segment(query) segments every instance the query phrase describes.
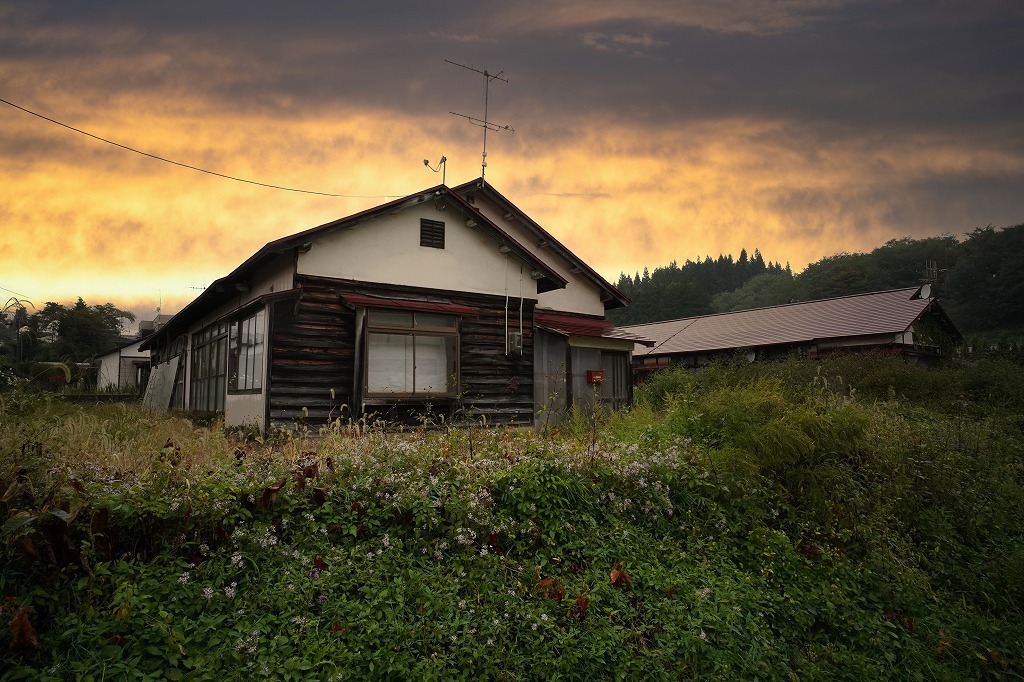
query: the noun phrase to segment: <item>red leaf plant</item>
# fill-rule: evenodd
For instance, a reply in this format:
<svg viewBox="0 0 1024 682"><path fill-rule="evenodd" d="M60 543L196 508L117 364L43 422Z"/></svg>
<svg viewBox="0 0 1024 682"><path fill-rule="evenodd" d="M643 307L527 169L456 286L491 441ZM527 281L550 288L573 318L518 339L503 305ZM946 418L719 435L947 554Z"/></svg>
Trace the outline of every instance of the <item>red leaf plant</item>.
<svg viewBox="0 0 1024 682"><path fill-rule="evenodd" d="M622 588L631 587L632 583L631 576L624 569L624 562L620 561L610 572L610 579L613 587Z"/></svg>

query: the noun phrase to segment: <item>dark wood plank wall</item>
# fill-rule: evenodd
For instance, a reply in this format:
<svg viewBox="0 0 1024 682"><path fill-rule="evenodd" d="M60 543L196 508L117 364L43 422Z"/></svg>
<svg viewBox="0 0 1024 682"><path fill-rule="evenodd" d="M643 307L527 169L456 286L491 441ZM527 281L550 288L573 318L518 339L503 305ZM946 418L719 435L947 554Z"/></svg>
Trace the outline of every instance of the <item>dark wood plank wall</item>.
<svg viewBox="0 0 1024 682"><path fill-rule="evenodd" d="M460 364L461 396L457 399L368 406L367 411L386 422L419 423L426 418L493 424L533 424L533 300L523 301L523 345L522 354L505 354L505 297L375 284L363 284L325 278L299 275L296 280L303 292L299 300L280 302L274 307L271 350L269 424L291 427L298 423L321 425L332 419L362 416L352 390L355 367L356 315L341 299L342 294L355 293L385 296L431 297L479 309L480 316L462 316L460 333ZM508 330L519 331L519 300L509 299Z"/></svg>
<svg viewBox="0 0 1024 682"><path fill-rule="evenodd" d="M298 299L279 302L274 305L271 334L269 424L293 427L296 423L323 424L340 417L347 420L352 404L352 381L354 361L355 313L343 304L335 290L325 283L306 281L302 283L302 296Z"/></svg>
<svg viewBox="0 0 1024 682"><path fill-rule="evenodd" d="M480 315L476 317L463 317L461 331L461 376L463 397L460 406L466 418L481 423L485 418L488 424L533 424L534 411L533 398L533 313L535 301L524 300L522 330L523 334L522 353L505 355L505 299L501 297L466 295L454 301L480 309ZM508 331L519 332L519 299L509 299Z"/></svg>

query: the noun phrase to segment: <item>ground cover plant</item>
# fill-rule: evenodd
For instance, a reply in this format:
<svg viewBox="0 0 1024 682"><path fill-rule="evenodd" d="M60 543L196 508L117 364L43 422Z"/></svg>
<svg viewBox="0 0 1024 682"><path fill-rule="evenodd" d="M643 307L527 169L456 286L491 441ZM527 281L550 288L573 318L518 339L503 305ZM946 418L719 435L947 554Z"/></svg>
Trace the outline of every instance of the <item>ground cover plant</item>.
<svg viewBox="0 0 1024 682"><path fill-rule="evenodd" d="M828 363L714 367L702 373L666 372L646 386L630 413L568 418L559 431L425 428L398 434L344 423L317 439L245 436L119 405L81 406L26 391L0 392L0 626L8 637L0 656L0 679L471 679L1020 679L1024 674L1024 463L1020 395L1004 377L1020 366L967 365L930 372L881 358L847 358Z"/></svg>

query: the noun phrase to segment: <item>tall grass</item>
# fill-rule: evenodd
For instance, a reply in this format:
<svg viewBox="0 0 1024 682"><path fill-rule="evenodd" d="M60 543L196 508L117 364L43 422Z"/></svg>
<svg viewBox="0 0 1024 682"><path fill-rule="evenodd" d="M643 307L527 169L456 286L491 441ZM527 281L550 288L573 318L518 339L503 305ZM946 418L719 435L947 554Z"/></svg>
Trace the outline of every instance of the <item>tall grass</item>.
<svg viewBox="0 0 1024 682"><path fill-rule="evenodd" d="M643 677L649 679L1017 679L1024 675L1024 462L1015 396L1002 393L1005 369L958 367L931 373L885 360L841 358L832 363L719 366L700 372L665 372L643 387L633 408L621 413L577 414L555 429L422 429L398 434L372 428L336 429L317 439L249 439L120 406L74 407L28 395L0 395L0 509L5 515L0 562L0 626L12 634L2 679L133 677L207 679L246 676L274 679L499 679ZM31 622L37 643L14 625ZM957 410L966 396L987 402Z"/></svg>

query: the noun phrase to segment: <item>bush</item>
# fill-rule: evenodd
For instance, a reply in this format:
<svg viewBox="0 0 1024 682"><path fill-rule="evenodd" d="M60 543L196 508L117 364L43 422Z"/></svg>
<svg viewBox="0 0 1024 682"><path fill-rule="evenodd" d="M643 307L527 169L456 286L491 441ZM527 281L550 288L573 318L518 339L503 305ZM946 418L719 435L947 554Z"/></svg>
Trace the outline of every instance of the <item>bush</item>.
<svg viewBox="0 0 1024 682"><path fill-rule="evenodd" d="M316 441L282 437L270 441L144 413L134 406L80 407L33 394L3 395L0 405L0 511L4 512L0 581L0 627L8 634L2 679L215 678L326 679L500 679L641 677L647 679L1013 679L1024 674L1022 467L1021 433L1005 429L1006 414L948 413L941 401L915 403L906 398L934 376L895 373L884 399L865 399L857 363L842 364L783 363L774 376L748 365L657 376L632 411L585 420L563 433L505 429L331 432Z"/></svg>

